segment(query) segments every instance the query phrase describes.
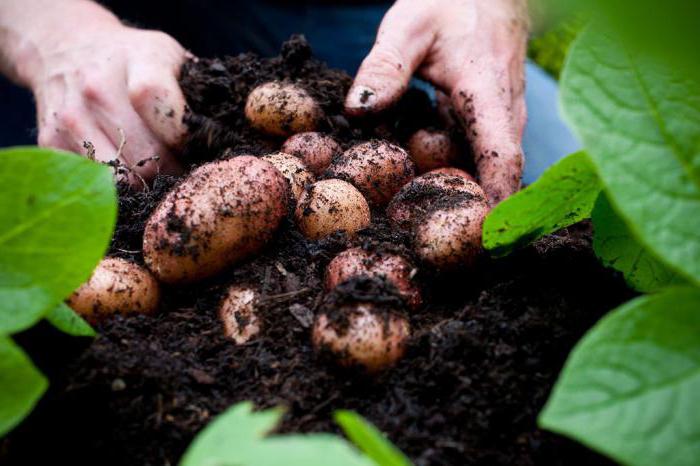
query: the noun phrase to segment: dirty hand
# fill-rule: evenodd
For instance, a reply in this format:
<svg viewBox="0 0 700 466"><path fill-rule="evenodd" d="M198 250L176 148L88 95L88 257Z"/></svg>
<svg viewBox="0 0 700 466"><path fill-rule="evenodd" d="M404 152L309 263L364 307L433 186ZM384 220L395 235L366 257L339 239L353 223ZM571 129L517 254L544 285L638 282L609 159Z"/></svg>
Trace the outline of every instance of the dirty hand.
<svg viewBox="0 0 700 466"><path fill-rule="evenodd" d="M523 165L521 142L526 119L524 95L524 65L528 28L526 0L398 0L387 13L380 27L374 47L363 63L346 100L346 111L352 115L380 111L395 102L406 89L414 72L447 94L463 125L474 150L479 179L493 206L519 189Z"/></svg>
<svg viewBox="0 0 700 466"><path fill-rule="evenodd" d="M187 53L174 39L161 32L140 30L124 26L110 13L93 2L64 2L66 8L81 8L65 16L65 25L55 24L51 28L27 38L22 62L16 65L18 80L32 90L36 100L40 145L86 154L86 140L93 145L96 158L101 161L111 161L118 155L123 165L133 170L127 177L132 184L139 185L159 172L173 173L180 169L170 150L179 144L184 134L182 119L185 102L176 78ZM76 17L82 20L79 25L74 24ZM117 151L125 138L126 143Z"/></svg>

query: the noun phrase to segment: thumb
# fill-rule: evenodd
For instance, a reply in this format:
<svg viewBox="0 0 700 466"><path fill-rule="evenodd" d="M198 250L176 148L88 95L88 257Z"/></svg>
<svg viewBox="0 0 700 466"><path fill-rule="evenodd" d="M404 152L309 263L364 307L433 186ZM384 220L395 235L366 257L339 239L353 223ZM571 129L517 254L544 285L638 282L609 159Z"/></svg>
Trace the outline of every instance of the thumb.
<svg viewBox="0 0 700 466"><path fill-rule="evenodd" d="M374 46L363 62L345 101L346 112L352 116L358 116L383 110L395 103L405 91L414 72L426 56L432 42L428 20L405 7L406 3L398 2L387 13L379 29Z"/></svg>

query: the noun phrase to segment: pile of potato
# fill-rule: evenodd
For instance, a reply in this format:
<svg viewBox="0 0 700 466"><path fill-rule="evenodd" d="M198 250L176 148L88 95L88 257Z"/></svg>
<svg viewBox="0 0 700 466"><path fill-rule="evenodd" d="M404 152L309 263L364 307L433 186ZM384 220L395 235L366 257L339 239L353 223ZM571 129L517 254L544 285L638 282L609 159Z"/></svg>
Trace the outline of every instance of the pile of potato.
<svg viewBox="0 0 700 466"><path fill-rule="evenodd" d="M90 279L72 295L67 304L93 323L113 313L152 313L158 309L159 283L174 285L203 281L258 253L269 242L287 214L292 211L299 231L313 241L343 230L350 238L371 224L373 212L384 211L395 226L411 233L415 256L421 264L439 271L472 265L481 251L481 229L489 207L485 193L468 173L452 167L461 154L447 132L420 130L408 140L408 152L393 143L377 140L362 142L344 150L331 136L317 132L324 111L305 90L291 83L273 82L256 87L249 96L244 112L251 126L268 135L287 138L278 152L260 157L244 155L208 163L194 170L163 199L146 224L143 239L143 255L146 268L121 259L105 258ZM330 296L339 286L362 277L379 280L402 304L378 313L372 300L343 301L341 310L345 318L343 328L322 309L316 315L311 337L318 350L330 351L341 365L360 366L373 373L393 365L403 354L411 331L407 314L421 306L421 291L414 278L417 269L408 258L392 253L352 248L332 259L325 276L325 290ZM262 319L258 316L259 290L235 284L225 292L218 311L225 335L237 344L245 344L262 331Z"/></svg>

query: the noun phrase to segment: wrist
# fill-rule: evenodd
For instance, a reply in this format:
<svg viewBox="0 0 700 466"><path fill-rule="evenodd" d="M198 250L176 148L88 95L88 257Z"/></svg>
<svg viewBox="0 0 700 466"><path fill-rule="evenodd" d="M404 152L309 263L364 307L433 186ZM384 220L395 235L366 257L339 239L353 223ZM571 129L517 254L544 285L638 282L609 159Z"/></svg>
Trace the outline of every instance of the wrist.
<svg viewBox="0 0 700 466"><path fill-rule="evenodd" d="M113 14L93 1L85 0L49 0L49 2L37 1L31 4L35 8L28 21L23 15L19 15L11 26L3 25L3 36L7 36L6 46L3 46L11 77L19 84L34 89L38 79L43 73L43 68L50 57L89 42L96 32L104 33L105 30L125 28Z"/></svg>

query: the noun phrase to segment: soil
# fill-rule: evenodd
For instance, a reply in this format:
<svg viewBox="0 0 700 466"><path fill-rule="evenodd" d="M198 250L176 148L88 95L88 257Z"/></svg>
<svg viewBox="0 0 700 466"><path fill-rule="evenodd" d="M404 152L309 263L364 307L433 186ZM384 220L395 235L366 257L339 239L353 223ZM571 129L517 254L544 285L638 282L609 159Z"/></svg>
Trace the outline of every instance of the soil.
<svg viewBox="0 0 700 466"><path fill-rule="evenodd" d="M205 282L188 286L165 287L161 313L155 316L116 317L97 326L100 334L95 340L69 338L43 324L18 337L44 372L52 379L51 389L28 420L0 444L0 463L10 465L46 464L174 466L194 435L214 416L235 402L251 399L259 408L282 405L288 409L279 432L339 432L331 419L334 409L354 409L374 423L418 465L469 465L600 464L606 460L570 440L536 429L536 418L572 346L603 314L632 296L621 277L599 265L591 249L591 227L584 223L549 236L503 260L482 259L476 267L451 274L437 274L419 266L417 278L423 289L423 307L405 313L413 330L405 356L394 368L372 377L354 369L341 368L312 348L310 330L315 314L324 303L323 278L325 267L336 254L352 246L400 252L410 259L410 237L390 225L382 211L375 211L372 226L352 240L340 234L318 241L305 240L288 218L262 255ZM342 113L342 101L351 79L313 59L307 44L299 37L285 44L279 57L263 60L251 54L186 64L181 80L191 111L186 118L192 130L182 156L192 167L212 159L246 153L257 155L278 149L282 141L267 139L250 128L242 115L246 96L254 86L274 78L297 82L316 98L326 113L323 130L333 134L344 148L357 141L381 138L402 144L416 128L441 125L427 95L412 90L396 108L369 120L348 120ZM144 221L178 179L159 175L148 192L134 193L121 185L118 226L110 254L142 263L141 246ZM239 347L224 338L216 307L228 284L251 284L259 288L263 331L257 339Z"/></svg>

